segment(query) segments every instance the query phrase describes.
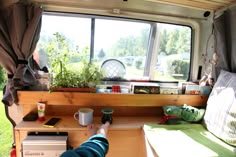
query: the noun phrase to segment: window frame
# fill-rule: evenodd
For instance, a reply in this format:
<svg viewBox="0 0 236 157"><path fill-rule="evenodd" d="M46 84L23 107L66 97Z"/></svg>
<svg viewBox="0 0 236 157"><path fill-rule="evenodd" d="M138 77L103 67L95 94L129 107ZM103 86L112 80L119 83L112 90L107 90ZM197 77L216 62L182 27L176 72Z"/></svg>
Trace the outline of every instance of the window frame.
<svg viewBox="0 0 236 157"><path fill-rule="evenodd" d="M190 23L189 25L185 24L181 24L181 22L177 23L172 22L168 21L169 22L164 22L160 20L152 20L135 18L118 16L101 15L89 14L79 13L69 12L65 12L59 11L61 12L53 11L45 11L44 10L43 15L57 15L62 16L75 17L90 18L91 20L91 26L90 47L90 58L89 62L93 62L92 61L94 57L94 44L95 24L95 19L107 19L111 20L111 19L123 21L135 22L146 23L151 25L147 50L146 57L145 66L143 76L145 76L150 77L153 65L151 64L156 64L156 60L157 60L158 56L158 52L154 53L157 42L155 42L157 34L156 29L157 31L157 25L158 23L169 24L173 24L173 25L189 27L191 29L190 52L190 59L188 77L186 81L190 81L192 77L191 75L193 70L193 63L194 57L193 59L194 47L195 33L192 25ZM166 81L150 80L153 82L179 82L177 81ZM157 57L152 57L156 55ZM155 59L152 58L157 58Z"/></svg>

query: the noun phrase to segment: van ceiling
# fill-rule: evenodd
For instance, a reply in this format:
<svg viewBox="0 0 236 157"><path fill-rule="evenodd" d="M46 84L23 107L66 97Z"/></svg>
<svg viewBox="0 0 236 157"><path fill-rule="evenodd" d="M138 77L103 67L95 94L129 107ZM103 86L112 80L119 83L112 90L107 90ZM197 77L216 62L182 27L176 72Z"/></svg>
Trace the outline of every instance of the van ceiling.
<svg viewBox="0 0 236 157"><path fill-rule="evenodd" d="M236 1L234 0L146 0L149 1L156 2L160 3L171 4L193 8L204 10L219 11L217 10L223 9L232 5L236 3Z"/></svg>
<svg viewBox="0 0 236 157"><path fill-rule="evenodd" d="M112 9L118 9L120 14L127 14L124 12L146 13L144 14L159 15L189 18L206 19L211 16L205 16L205 12L207 11L211 12L216 11L221 11L235 4L236 0L26 0L29 2L34 2L39 3L45 6L45 10L58 10L58 8L63 7L61 10L67 11L66 8L70 10L82 8L89 9L91 14L96 10L106 10L111 13Z"/></svg>

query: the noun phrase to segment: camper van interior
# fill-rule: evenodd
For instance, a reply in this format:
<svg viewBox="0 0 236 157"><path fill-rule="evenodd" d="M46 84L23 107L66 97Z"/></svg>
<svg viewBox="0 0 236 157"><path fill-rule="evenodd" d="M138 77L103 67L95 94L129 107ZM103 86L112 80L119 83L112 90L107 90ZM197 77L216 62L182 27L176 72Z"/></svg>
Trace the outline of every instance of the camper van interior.
<svg viewBox="0 0 236 157"><path fill-rule="evenodd" d="M236 26L236 0L230 0L0 0L0 64L6 74L3 91L2 104L5 110L5 115L13 127L13 135L12 140L15 145L15 156L20 157L58 157L68 149L74 149L88 139L87 126L89 122L99 126L108 118L111 123L107 137L109 144L108 157L236 157ZM60 122L54 125L44 123L53 118L59 118ZM92 113L81 113L84 108ZM0 131L0 141L3 138Z"/></svg>

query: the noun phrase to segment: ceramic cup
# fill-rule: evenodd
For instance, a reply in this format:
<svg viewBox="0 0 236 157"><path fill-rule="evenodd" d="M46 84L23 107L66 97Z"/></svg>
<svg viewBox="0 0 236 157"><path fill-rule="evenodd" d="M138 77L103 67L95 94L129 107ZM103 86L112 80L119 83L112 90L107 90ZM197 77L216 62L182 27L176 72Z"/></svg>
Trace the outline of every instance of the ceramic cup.
<svg viewBox="0 0 236 157"><path fill-rule="evenodd" d="M74 116L75 120L77 120L79 124L83 126L87 126L87 125L92 123L93 121L93 109L89 108L80 108L75 114L74 112Z"/></svg>

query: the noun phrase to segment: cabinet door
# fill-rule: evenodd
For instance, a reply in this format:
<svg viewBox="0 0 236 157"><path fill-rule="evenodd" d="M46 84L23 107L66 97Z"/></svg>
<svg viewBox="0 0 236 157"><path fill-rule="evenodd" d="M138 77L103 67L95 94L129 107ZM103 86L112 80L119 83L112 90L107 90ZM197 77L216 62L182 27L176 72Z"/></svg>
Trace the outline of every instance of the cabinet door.
<svg viewBox="0 0 236 157"><path fill-rule="evenodd" d="M83 131L79 130L80 131L69 131L68 134L68 142L69 142L68 144L73 147L73 149L77 148L77 147L87 140L89 138L87 134L87 131Z"/></svg>
<svg viewBox="0 0 236 157"><path fill-rule="evenodd" d="M108 134L109 148L108 153L106 157L145 157L145 145L144 136L141 130L142 129L132 129L130 130L110 130ZM75 148L88 139L87 132L88 131L70 131L69 134L69 144Z"/></svg>
<svg viewBox="0 0 236 157"><path fill-rule="evenodd" d="M113 130L109 131L108 135L108 139L110 144L110 147L108 153L106 157L144 157L146 156L143 133L142 133L141 129L136 129L138 130Z"/></svg>
<svg viewBox="0 0 236 157"><path fill-rule="evenodd" d="M130 130L110 130L108 134L108 140L110 145L108 153L106 157L146 157L145 144L143 132L139 129L132 129ZM75 148L88 139L87 131L77 130L79 131L68 131L68 132L69 140L68 138L69 145ZM21 143L23 139L27 136L27 131L15 131L18 140L16 140L17 146L17 156L21 157L20 151L21 149Z"/></svg>

